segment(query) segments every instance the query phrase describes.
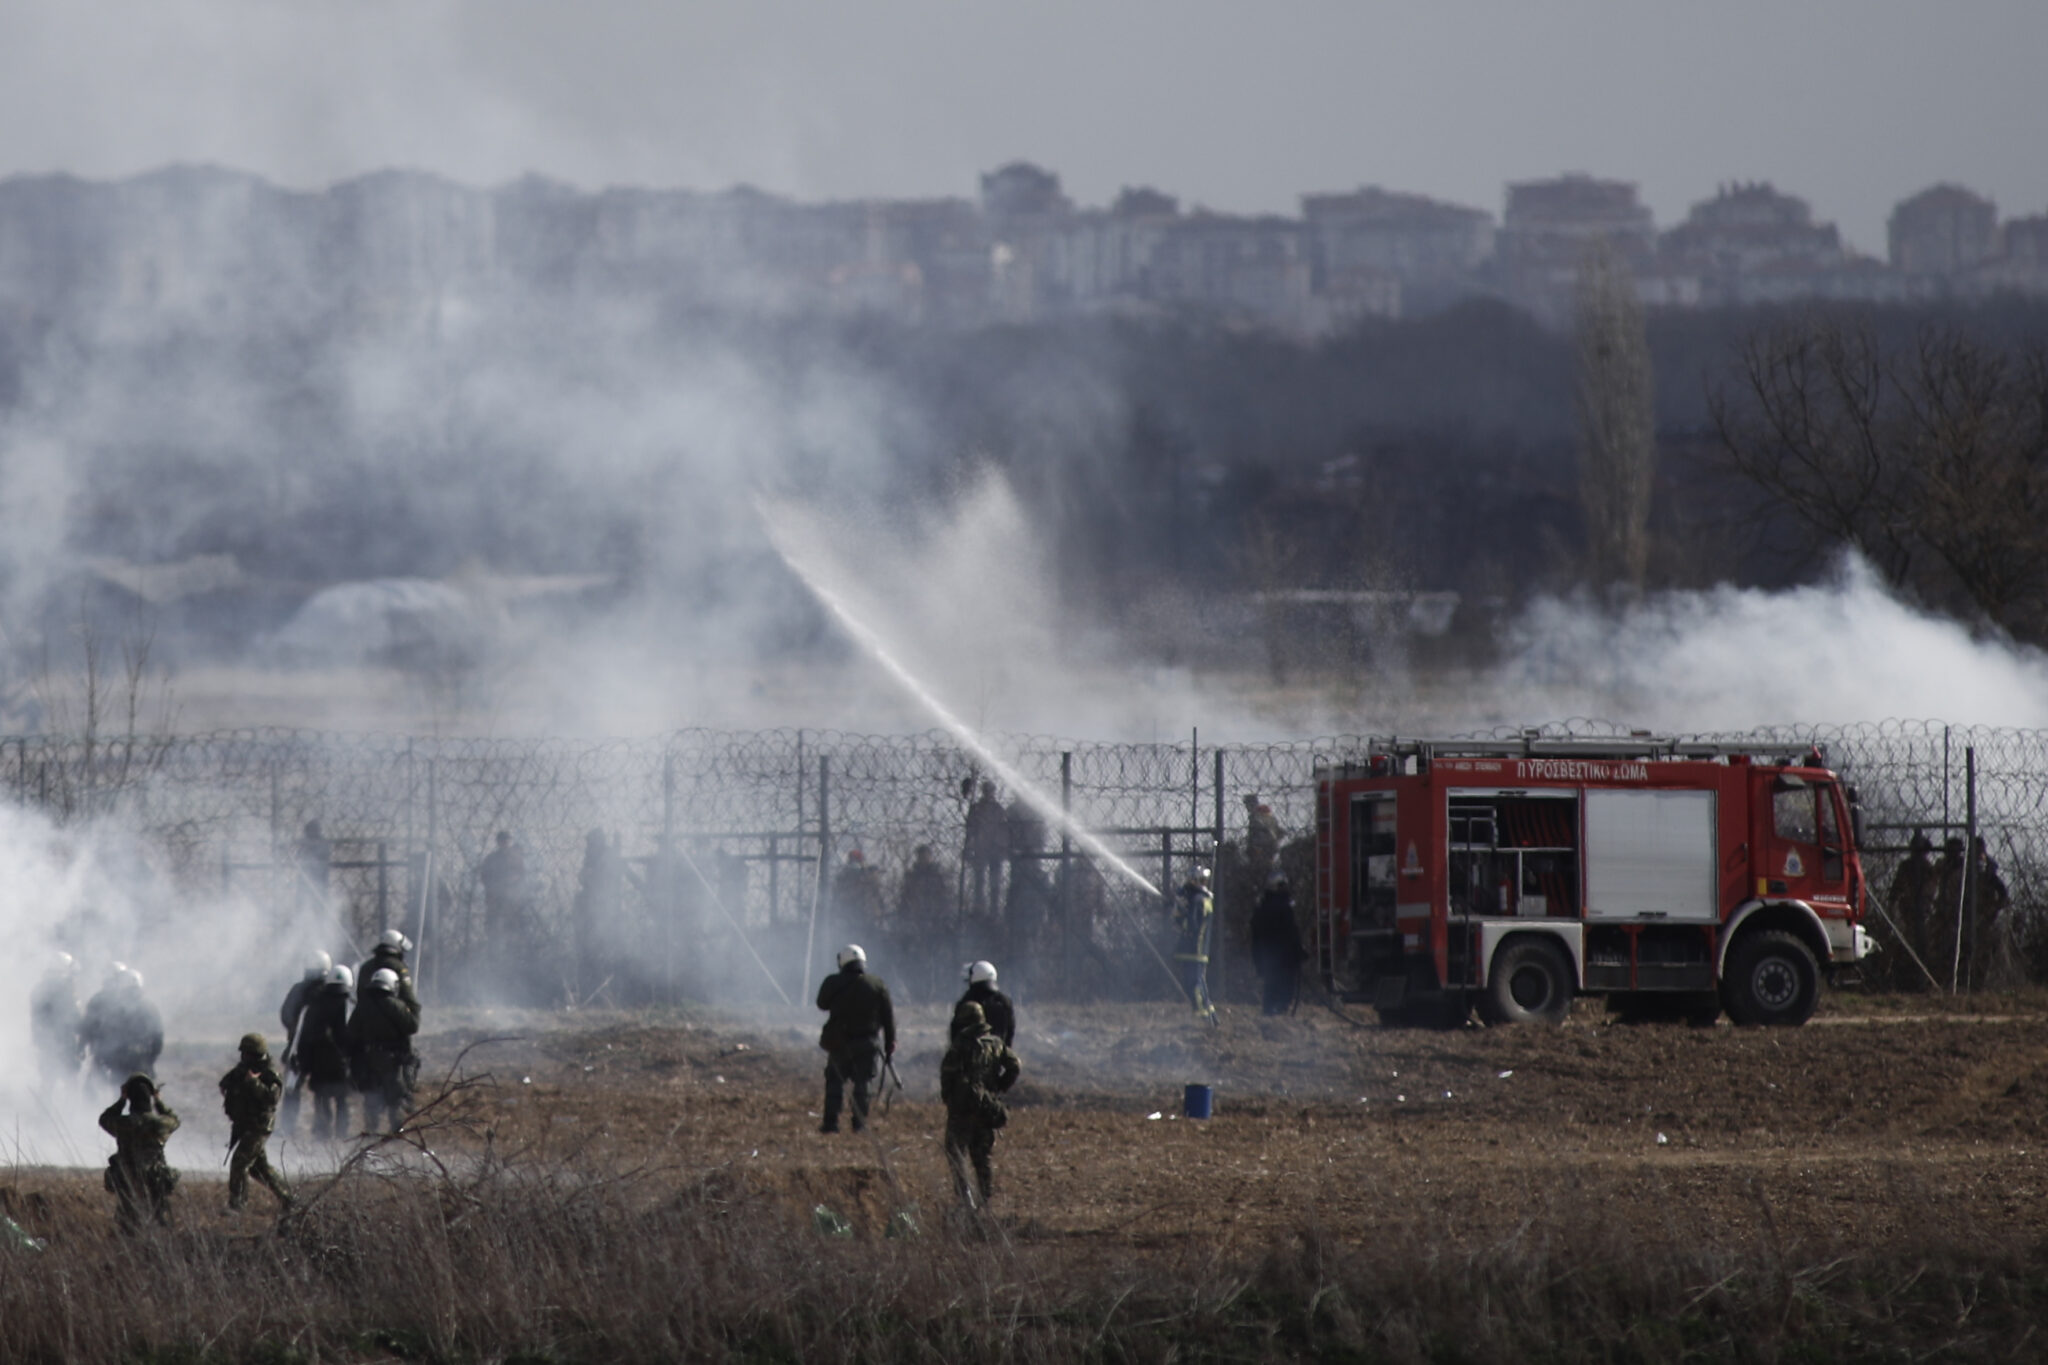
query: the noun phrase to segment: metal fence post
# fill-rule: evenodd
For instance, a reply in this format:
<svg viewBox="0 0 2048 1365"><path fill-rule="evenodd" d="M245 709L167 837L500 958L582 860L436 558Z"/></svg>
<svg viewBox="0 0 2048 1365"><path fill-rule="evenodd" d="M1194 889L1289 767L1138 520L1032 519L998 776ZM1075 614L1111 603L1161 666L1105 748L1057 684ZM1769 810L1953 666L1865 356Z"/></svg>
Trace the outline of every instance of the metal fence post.
<svg viewBox="0 0 2048 1365"><path fill-rule="evenodd" d="M663 814L654 882L658 889L662 930L666 1003L675 1004L676 986L675 957L676 920L679 916L680 898L674 866L675 782L673 750L664 752L663 775Z"/></svg>
<svg viewBox="0 0 2048 1365"><path fill-rule="evenodd" d="M427 760L426 839L421 861L422 877L418 930L420 942L417 952L419 958L424 959L428 928L436 892L435 856L438 837L438 756ZM424 960L417 963L421 978L421 987L425 986Z"/></svg>
<svg viewBox="0 0 2048 1365"><path fill-rule="evenodd" d="M1965 991L1974 990L1979 948L1977 850L1977 775L1975 746L1971 745L1965 749L1966 805L1966 823L1962 910L1965 923L1959 926L1958 944L1967 943L1966 969L1962 977Z"/></svg>
<svg viewBox="0 0 2048 1365"><path fill-rule="evenodd" d="M1222 746L1217 746L1213 758L1214 775L1213 780L1214 824L1212 836L1212 868L1219 865L1225 830L1225 796L1224 787L1225 755ZM1227 955L1225 950L1231 939L1229 931L1230 913L1219 912L1216 917L1214 940L1211 947L1211 970L1215 979L1211 982L1211 999L1217 998L1223 994L1226 975L1225 962ZM1215 889L1219 893L1224 889L1218 884ZM1233 914L1235 907L1229 907Z"/></svg>
<svg viewBox="0 0 2048 1365"><path fill-rule="evenodd" d="M1062 930L1062 980L1071 984L1075 968L1075 935L1073 921L1073 866L1071 854L1071 836L1072 756L1070 749L1061 752L1061 808L1059 913Z"/></svg>
<svg viewBox="0 0 2048 1365"><path fill-rule="evenodd" d="M377 910L379 936L389 928L389 875L388 842L380 839L376 844L377 870Z"/></svg>
<svg viewBox="0 0 2048 1365"><path fill-rule="evenodd" d="M1214 842L1219 848L1224 841L1226 820L1225 785L1226 753L1220 745L1213 754L1213 780Z"/></svg>
<svg viewBox="0 0 2048 1365"><path fill-rule="evenodd" d="M405 847L408 857L417 850L415 814L415 791L417 780L413 739L409 737L406 744L405 765L406 778L404 811L405 827Z"/></svg>
<svg viewBox="0 0 2048 1365"><path fill-rule="evenodd" d="M1951 743L1952 727L1944 724L1943 732L1942 801L1942 822L1945 827L1952 825L1951 808Z"/></svg>
<svg viewBox="0 0 2048 1365"><path fill-rule="evenodd" d="M831 842L830 821L830 789L829 754L821 753L818 760L819 781L817 798L819 850L813 899L806 932L804 957L798 985L800 998L812 974L815 960L815 943L819 910L827 892L829 873L829 854Z"/></svg>

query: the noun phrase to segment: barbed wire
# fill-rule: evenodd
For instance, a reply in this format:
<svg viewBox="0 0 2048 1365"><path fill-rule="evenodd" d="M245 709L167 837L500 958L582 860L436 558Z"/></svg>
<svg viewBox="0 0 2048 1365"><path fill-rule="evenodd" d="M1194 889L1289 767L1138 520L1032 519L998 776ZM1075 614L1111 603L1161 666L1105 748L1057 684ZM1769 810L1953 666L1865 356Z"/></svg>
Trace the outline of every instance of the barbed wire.
<svg viewBox="0 0 2048 1365"><path fill-rule="evenodd" d="M617 859L631 916L717 922L704 903L714 894L734 923L803 962L794 934L909 931L902 881L921 845L942 869L956 920L946 951L989 940L997 926L971 924L961 838L982 771L973 757L942 732L882 737L829 730L686 730L639 740L452 738L257 729L96 742L61 735L0 738L0 786L61 820L119 815L158 847L178 880L195 887L214 879L263 903L291 895L302 830L315 820L334 849L335 884L347 928L358 940L386 924L416 925L431 906L442 948L454 961L486 952L491 906L479 872L501 829L523 852L522 933L533 952L575 955L592 900L592 835ZM1877 723L1789 726L1683 736L1798 754L1815 745L1862 797L1873 886L1883 887L1911 828L1938 835L1963 825L1974 763L1975 820L2013 892L2005 934L2016 945L2048 938L2048 732L1899 719ZM1218 745L1076 741L1041 735L997 735L989 742L1008 764L1158 883L1199 849L1242 842L1253 808L1267 806L1296 849L1315 829L1313 772L1319 760L1362 753L1369 739L1357 735ZM1127 880L1089 868L1086 882L1060 892L1086 904L1062 965L1115 976L1116 959L1162 928L1161 903ZM1626 736L1626 727L1577 717L1530 730L1501 727L1488 737ZM838 884L855 850L863 905L850 911ZM1058 874L1056 830L1040 855ZM684 856L705 874L703 886L681 869ZM632 946L654 942L643 924Z"/></svg>

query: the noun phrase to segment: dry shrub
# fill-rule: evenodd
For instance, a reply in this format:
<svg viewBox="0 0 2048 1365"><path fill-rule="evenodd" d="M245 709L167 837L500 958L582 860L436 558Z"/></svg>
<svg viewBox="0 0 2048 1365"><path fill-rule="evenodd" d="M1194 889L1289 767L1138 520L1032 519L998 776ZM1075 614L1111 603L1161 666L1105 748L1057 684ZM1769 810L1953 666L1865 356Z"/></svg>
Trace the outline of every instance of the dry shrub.
<svg viewBox="0 0 2048 1365"><path fill-rule="evenodd" d="M1192 1243L1148 1251L929 1218L918 1238L828 1237L736 1167L706 1172L625 1172L486 1157L440 1168L414 1154L358 1162L310 1200L303 1214L250 1234L194 1228L123 1240L96 1222L60 1228L47 1252L0 1258L0 1359L10 1362L557 1361L1018 1361L1320 1358L1394 1362L1944 1359L2032 1359L2048 1258L2035 1246L1827 1246L1782 1234L1761 1191L1762 1232L1720 1245L1673 1224L1654 1245L1570 1199L1475 1250L1416 1228L1391 1228L1379 1241L1340 1242L1306 1219L1301 1231L1255 1256Z"/></svg>

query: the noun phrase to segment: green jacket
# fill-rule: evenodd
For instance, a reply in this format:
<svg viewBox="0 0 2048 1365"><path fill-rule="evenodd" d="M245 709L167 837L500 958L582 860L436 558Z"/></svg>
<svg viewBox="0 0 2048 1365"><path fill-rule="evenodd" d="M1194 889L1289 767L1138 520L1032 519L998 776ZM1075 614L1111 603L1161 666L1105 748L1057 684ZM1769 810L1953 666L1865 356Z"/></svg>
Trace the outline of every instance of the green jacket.
<svg viewBox="0 0 2048 1365"><path fill-rule="evenodd" d="M272 1062L266 1059L257 1064L239 1063L220 1079L219 1088L224 1100L224 1110L236 1135L253 1134L268 1134L274 1131L276 1113L283 1087L282 1078Z"/></svg>
<svg viewBox="0 0 2048 1365"><path fill-rule="evenodd" d="M851 1047L868 1047L877 1033L883 1035L885 1049L892 1053L897 1039L892 999L884 982L866 973L863 965L854 964L824 979L817 994L817 1008L828 1011L828 1018L821 1031L820 1046L830 1054Z"/></svg>
<svg viewBox="0 0 2048 1365"><path fill-rule="evenodd" d="M126 1098L117 1101L99 1116L99 1126L116 1140L117 1148L113 1163L137 1178L170 1169L165 1154L165 1144L180 1125L179 1117L159 1099L152 1100L152 1111L138 1114L124 1112Z"/></svg>
<svg viewBox="0 0 2048 1365"><path fill-rule="evenodd" d="M941 1064L940 1092L951 1122L988 1117L990 1104L1000 1105L994 1097L1009 1090L1021 1075L1021 1062L1016 1053L983 1026L979 1033L956 1035Z"/></svg>

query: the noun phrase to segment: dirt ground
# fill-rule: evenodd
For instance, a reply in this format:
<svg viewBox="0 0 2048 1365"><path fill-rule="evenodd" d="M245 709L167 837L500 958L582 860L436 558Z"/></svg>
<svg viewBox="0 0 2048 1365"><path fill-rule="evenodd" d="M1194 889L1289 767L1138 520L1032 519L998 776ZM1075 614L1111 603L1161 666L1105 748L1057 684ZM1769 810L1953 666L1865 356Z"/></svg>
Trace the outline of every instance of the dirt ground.
<svg viewBox="0 0 2048 1365"><path fill-rule="evenodd" d="M1017 1043L1026 1071L997 1151L998 1214L1019 1239L1087 1247L1253 1249L1309 1227L1352 1240L1427 1229L1434 1244L1485 1249L1566 1221L1596 1224L1626 1242L1708 1241L1729 1246L1863 1244L1917 1237L1959 1244L2048 1228L2048 1001L1980 997L1969 1006L1837 996L1809 1027L1780 1031L1617 1023L1588 1002L1562 1027L1438 1032L1379 1028L1369 1011L1309 1007L1277 1020L1238 1007L1207 1027L1166 1006L1026 1007ZM698 1010L635 1014L471 1013L431 1029L423 1044L429 1081L457 1062L481 1083L437 1109L469 1125L432 1129L426 1140L444 1159L480 1143L534 1160L590 1159L763 1196L802 1220L822 1202L872 1236L907 1204L929 1217L949 1202L936 1091L942 1012L906 1010L898 1067L907 1089L865 1134L818 1135L821 1082L814 1021L789 1012ZM231 1028L218 1041L178 1043L167 1056L166 1087L188 1120L171 1148L185 1170L180 1218L223 1221L213 1081L233 1053ZM67 1235L110 1222L97 1171L20 1166L0 1176L6 1203L37 1233ZM347 1152L292 1138L274 1144L307 1181ZM1184 1082L1215 1085L1216 1116L1206 1123L1179 1118Z"/></svg>

